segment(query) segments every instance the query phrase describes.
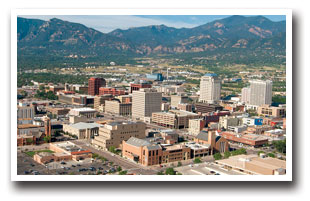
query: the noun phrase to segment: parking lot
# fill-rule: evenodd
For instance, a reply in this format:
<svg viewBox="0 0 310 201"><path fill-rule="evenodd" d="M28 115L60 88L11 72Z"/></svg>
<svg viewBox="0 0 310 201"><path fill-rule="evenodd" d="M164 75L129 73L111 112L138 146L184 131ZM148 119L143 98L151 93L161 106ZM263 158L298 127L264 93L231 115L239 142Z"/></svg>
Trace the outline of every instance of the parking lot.
<svg viewBox="0 0 310 201"><path fill-rule="evenodd" d="M78 175L101 174L118 174L117 171L119 166L111 164L109 161L103 162L100 160L88 161L86 160L82 162L73 161L59 162L53 162L46 164L46 166L35 162L32 158L26 154L22 152L18 152L17 163L17 174L20 175Z"/></svg>

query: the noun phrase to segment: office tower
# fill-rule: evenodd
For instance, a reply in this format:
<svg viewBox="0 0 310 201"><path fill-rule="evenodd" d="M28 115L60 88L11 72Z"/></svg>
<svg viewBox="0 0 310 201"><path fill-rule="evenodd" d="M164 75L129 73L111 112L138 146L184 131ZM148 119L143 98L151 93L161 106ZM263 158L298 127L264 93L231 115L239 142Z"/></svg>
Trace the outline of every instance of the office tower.
<svg viewBox="0 0 310 201"><path fill-rule="evenodd" d="M212 74L208 73L209 74L205 74L201 79L200 84L200 97L199 101L204 102L212 103L220 100L221 90L221 81L216 74Z"/></svg>
<svg viewBox="0 0 310 201"><path fill-rule="evenodd" d="M251 93L250 87L245 87L247 88L242 88L242 94L241 101L247 104L249 104L250 100L250 91Z"/></svg>
<svg viewBox="0 0 310 201"><path fill-rule="evenodd" d="M106 86L106 82L105 79L102 78L92 77L88 80L88 94L91 95L99 95L99 88L103 86Z"/></svg>
<svg viewBox="0 0 310 201"><path fill-rule="evenodd" d="M150 88L144 88L137 91L133 91L132 106L132 115L134 118L138 118L151 117L153 112L160 112L161 110L162 93Z"/></svg>
<svg viewBox="0 0 310 201"><path fill-rule="evenodd" d="M179 108L178 107L179 104L188 103L188 96L182 95L171 95L171 107L175 108Z"/></svg>
<svg viewBox="0 0 310 201"><path fill-rule="evenodd" d="M249 104L252 105L257 106L266 105L264 104L270 105L272 102L272 81L268 80L267 81L257 80L254 80L250 81L250 97Z"/></svg>

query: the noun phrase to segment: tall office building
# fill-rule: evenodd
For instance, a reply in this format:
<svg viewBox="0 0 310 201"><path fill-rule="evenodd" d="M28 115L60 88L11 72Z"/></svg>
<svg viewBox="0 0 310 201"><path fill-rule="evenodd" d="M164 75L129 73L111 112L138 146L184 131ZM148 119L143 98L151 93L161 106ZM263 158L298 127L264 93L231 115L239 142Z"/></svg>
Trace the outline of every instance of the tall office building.
<svg viewBox="0 0 310 201"><path fill-rule="evenodd" d="M253 80L251 81L250 82L250 97L249 104L254 106L269 105L272 103L272 81L268 80L267 81L257 80Z"/></svg>
<svg viewBox="0 0 310 201"><path fill-rule="evenodd" d="M221 90L221 81L216 74L212 74L208 73L209 74L205 74L201 79L200 84L200 96L199 101L204 102L212 103L220 100Z"/></svg>
<svg viewBox="0 0 310 201"><path fill-rule="evenodd" d="M160 112L161 110L162 93L150 88L144 88L137 91L133 91L132 106L132 115L134 118L138 118L151 117L153 112Z"/></svg>
<svg viewBox="0 0 310 201"><path fill-rule="evenodd" d="M245 103L245 104L249 104L250 102L250 91L251 93L250 87L244 87L246 88L242 88L242 92L241 101Z"/></svg>
<svg viewBox="0 0 310 201"><path fill-rule="evenodd" d="M181 95L171 95L171 107L176 108L178 108L179 104L187 103L189 102L188 97L189 96Z"/></svg>
<svg viewBox="0 0 310 201"><path fill-rule="evenodd" d="M92 77L88 80L88 94L91 95L99 95L99 88L103 86L103 87L106 86L106 82L105 79L102 78Z"/></svg>

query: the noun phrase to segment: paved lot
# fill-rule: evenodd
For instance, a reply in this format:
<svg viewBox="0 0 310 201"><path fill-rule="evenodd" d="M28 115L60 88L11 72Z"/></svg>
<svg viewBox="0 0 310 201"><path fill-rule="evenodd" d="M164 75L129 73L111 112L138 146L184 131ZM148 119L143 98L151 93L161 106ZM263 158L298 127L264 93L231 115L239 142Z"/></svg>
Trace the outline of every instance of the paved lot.
<svg viewBox="0 0 310 201"><path fill-rule="evenodd" d="M127 170L135 174L152 175L156 174L158 172L155 170L150 169L152 168L146 167L145 167L132 161L125 159L117 155L110 152L99 149L96 148L89 144L90 143L84 140L75 140L73 142L82 147L86 149L88 149L92 152L104 157L115 164L120 166L125 170Z"/></svg>

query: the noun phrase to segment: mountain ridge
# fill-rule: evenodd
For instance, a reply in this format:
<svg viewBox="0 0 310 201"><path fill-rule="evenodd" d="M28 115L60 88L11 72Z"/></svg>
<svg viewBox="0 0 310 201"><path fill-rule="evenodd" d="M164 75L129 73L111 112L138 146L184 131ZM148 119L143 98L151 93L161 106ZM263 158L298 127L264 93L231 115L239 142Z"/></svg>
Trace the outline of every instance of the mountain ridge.
<svg viewBox="0 0 310 201"><path fill-rule="evenodd" d="M17 18L18 26L17 32L18 50L18 61L23 61L28 58L33 57L68 57L71 55L76 55L83 58L96 58L105 60L109 58L117 57L130 58L160 54L206 53L206 55L221 51L226 52L232 52L236 51L251 52L270 51L276 54L283 54L285 51L285 21L274 22L262 16L244 17L246 16L231 16L226 18L215 20L199 26L191 28L179 28L169 27L165 25L152 25L140 27L135 27L124 30L117 29L108 33L104 33L80 24L53 18L47 21L35 19Z"/></svg>

